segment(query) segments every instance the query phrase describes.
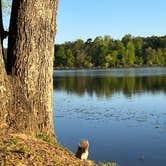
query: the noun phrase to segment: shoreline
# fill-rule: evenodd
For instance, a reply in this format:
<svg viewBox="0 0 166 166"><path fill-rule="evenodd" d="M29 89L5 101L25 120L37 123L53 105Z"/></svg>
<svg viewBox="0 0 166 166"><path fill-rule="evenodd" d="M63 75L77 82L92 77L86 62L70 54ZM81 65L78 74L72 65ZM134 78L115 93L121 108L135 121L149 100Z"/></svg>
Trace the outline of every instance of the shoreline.
<svg viewBox="0 0 166 166"><path fill-rule="evenodd" d="M0 165L9 165L7 166L14 165L26 166L33 165L58 166L67 166L65 165L74 166L97 166L98 164L91 160L81 160L75 157L75 154L68 149L57 143L52 143L48 141L46 141L41 138L33 137L26 134L18 133L1 133L0 131Z"/></svg>
<svg viewBox="0 0 166 166"><path fill-rule="evenodd" d="M86 68L79 68L75 67L71 68L65 67L61 68L57 67L53 68L53 70L58 70L56 71L61 70L105 70L109 69L107 70L114 69L122 69L137 68L163 68L161 67L165 68L166 66L166 65L160 65L162 66L156 65L149 66L145 65L143 66L121 66L106 68L102 67L98 67Z"/></svg>

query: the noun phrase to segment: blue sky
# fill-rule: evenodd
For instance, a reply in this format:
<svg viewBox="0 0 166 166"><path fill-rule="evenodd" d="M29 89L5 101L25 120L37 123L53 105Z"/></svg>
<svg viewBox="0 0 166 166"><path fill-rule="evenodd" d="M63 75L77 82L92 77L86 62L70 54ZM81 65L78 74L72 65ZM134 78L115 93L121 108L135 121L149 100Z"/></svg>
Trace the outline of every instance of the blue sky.
<svg viewBox="0 0 166 166"><path fill-rule="evenodd" d="M166 0L59 0L59 6L58 10L57 23L58 27L57 28L56 43L61 43L67 41L71 41L75 40L79 38L86 40L88 38L94 38L97 36L111 35L114 38L120 38L129 33L135 36L143 36L162 35L166 35Z"/></svg>

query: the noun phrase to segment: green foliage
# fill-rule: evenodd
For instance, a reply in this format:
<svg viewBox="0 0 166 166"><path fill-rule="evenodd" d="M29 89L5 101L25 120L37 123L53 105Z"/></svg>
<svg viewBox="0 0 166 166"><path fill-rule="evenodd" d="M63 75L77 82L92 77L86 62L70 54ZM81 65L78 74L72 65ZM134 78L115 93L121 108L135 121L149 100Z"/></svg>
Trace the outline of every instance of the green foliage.
<svg viewBox="0 0 166 166"><path fill-rule="evenodd" d="M10 0L3 0L1 1L2 5L2 8L4 13L2 14L6 13L4 14L9 14L11 9L11 5L12 1Z"/></svg>
<svg viewBox="0 0 166 166"><path fill-rule="evenodd" d="M50 137L49 135L39 134L36 136L39 140L40 139L51 144L55 144L55 140Z"/></svg>
<svg viewBox="0 0 166 166"><path fill-rule="evenodd" d="M2 5L2 8L6 8L7 6L7 5L4 1L4 0L1 1Z"/></svg>
<svg viewBox="0 0 166 166"><path fill-rule="evenodd" d="M8 143L3 146L2 144L1 146L5 152L12 152L26 154L30 151L30 149L29 145L25 144L25 143L18 140L14 138L12 138Z"/></svg>
<svg viewBox="0 0 166 166"><path fill-rule="evenodd" d="M54 67L57 68L93 68L91 67L100 68L119 67L142 66L162 66L166 65L166 36L160 37L153 36L145 38L143 37L134 37L127 33L121 40L114 40L109 36L105 36L103 37L99 36L94 39L95 40L89 39L85 42L83 40L79 39L74 42L69 42L59 45L55 45L55 60Z"/></svg>
<svg viewBox="0 0 166 166"><path fill-rule="evenodd" d="M72 50L69 48L66 50L66 65L69 67L73 67L74 65L74 58Z"/></svg>
<svg viewBox="0 0 166 166"><path fill-rule="evenodd" d="M130 41L127 43L126 54L126 61L127 59L126 64L130 66L134 65L135 59L135 50L134 45L132 41Z"/></svg>

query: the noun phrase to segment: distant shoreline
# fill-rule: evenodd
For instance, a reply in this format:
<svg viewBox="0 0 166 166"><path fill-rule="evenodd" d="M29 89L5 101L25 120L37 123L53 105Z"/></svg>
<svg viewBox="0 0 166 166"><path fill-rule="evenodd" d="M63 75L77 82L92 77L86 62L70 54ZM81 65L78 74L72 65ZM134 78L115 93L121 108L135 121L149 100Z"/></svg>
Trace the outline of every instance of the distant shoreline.
<svg viewBox="0 0 166 166"><path fill-rule="evenodd" d="M67 67L54 67L53 71L54 70L90 70L105 69L121 69L125 68L123 69L132 68L145 68L160 67L166 67L166 65L152 65L148 66L150 65L144 65L140 66L134 65L136 66L124 66L110 67L109 68L99 67L86 68L82 67L83 68L79 67L71 67L73 68Z"/></svg>

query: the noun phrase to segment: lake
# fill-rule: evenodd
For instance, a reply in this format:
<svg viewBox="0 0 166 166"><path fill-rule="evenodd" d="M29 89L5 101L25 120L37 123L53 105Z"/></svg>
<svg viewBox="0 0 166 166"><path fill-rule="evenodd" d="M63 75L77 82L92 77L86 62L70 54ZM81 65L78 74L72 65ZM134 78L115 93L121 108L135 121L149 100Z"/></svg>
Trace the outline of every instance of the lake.
<svg viewBox="0 0 166 166"><path fill-rule="evenodd" d="M119 69L97 70L60 70L54 71L54 94L53 98L55 130L57 136L58 142L65 146L75 153L80 139L88 139L90 143L90 153L89 158L98 162L102 161L103 162L115 161L121 166L166 166L166 68L162 67L154 67L152 68L131 68Z"/></svg>

